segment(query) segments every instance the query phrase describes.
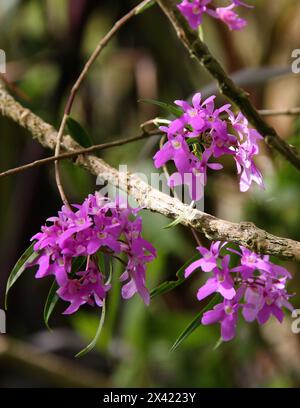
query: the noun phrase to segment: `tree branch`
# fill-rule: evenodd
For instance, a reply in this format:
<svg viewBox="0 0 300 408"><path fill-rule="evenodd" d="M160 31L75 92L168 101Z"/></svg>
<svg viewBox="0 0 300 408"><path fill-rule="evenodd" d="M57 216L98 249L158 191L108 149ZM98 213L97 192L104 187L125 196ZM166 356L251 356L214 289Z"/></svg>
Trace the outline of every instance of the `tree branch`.
<svg viewBox="0 0 300 408"><path fill-rule="evenodd" d="M256 109L252 106L247 93L233 82L226 73L218 61L213 57L208 48L200 39L196 31L192 30L184 17L177 8L175 0L155 0L164 12L171 22L176 31L179 38L192 55L217 81L219 86L220 92L233 102L247 118L252 125L257 129L264 138L266 143L277 151L300 171L300 155L294 146L289 144L279 137L275 129L266 123Z"/></svg>
<svg viewBox="0 0 300 408"><path fill-rule="evenodd" d="M219 219L213 216L189 207L177 199L169 196L153 188L135 175L130 173L121 173L101 159L92 155L80 155L74 163L84 168L94 175L100 175L102 179L121 189L131 195L141 207L160 214L172 219L180 218L182 224L204 233L208 239L213 240L229 241L242 245L259 253L273 255L285 259L300 260L300 242L285 238L277 237L258 228L252 223L248 222L234 223ZM45 147L54 150L57 142L57 131L50 125L19 103L0 85L0 110L2 114L25 128L32 134L33 138L37 140ZM75 152L81 147L67 134L63 139L62 150L66 152Z"/></svg>

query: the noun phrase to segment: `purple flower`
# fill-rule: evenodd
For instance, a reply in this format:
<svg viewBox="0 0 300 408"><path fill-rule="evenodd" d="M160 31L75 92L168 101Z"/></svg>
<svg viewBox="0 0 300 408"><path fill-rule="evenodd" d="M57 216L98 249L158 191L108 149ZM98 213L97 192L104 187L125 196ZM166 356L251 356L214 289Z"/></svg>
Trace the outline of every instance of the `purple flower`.
<svg viewBox="0 0 300 408"><path fill-rule="evenodd" d="M100 307L106 293L110 286L103 283L104 278L103 271L99 271L97 265L98 253L102 252L113 257L121 253L127 258L126 267L122 279L128 280L122 291L123 297L128 299L137 291L148 305L149 301L149 293L145 286L146 264L154 259L156 255L155 250L149 242L142 238L142 221L138 214L139 209L133 209L127 206L121 206L120 201L112 202L97 194L91 195L80 205L74 205L74 212L64 206L56 217L52 217L47 220L49 225L41 227L41 231L31 239L36 241L33 249L38 252L39 256L30 266L39 266L35 278L40 278L50 275L54 275L59 287L57 294L63 299L70 302L70 306L65 313L74 313L82 304L96 305ZM79 257L86 257L86 270L74 274L72 268L73 260Z"/></svg>
<svg viewBox="0 0 300 408"><path fill-rule="evenodd" d="M176 100L175 104L182 109L182 115L167 126L159 127L166 134L168 140L154 156L154 164L156 168L164 167L169 161L173 161L177 171L170 175L168 183L171 188L182 185L188 185L191 200L197 201L204 196L204 187L207 183L207 169L218 170L224 168L221 164L213 161L226 154L233 157L236 163L238 173L240 177L240 191L247 191L253 181L263 188L262 175L256 166L253 157L259 153L258 141L263 138L257 131L249 127L247 119L240 112L236 115L232 112L230 103L215 109L215 96L211 96L202 102L201 93L197 93L193 96L191 104L183 100Z"/></svg>
<svg viewBox="0 0 300 408"><path fill-rule="evenodd" d="M193 29L197 29L198 27L202 22L202 17L205 12L206 12L207 8L207 5L213 0L195 0L191 2L188 0L183 0L181 4L177 6L179 7L178 8L188 21L190 25Z"/></svg>
<svg viewBox="0 0 300 408"><path fill-rule="evenodd" d="M220 242L222 241L212 242L210 249L208 250L207 248L199 246L197 249L200 253L202 256L202 258L194 262L186 268L185 272L185 276L186 278L190 276L197 268L201 268L203 272L210 272L217 267L217 263L222 247L226 244Z"/></svg>
<svg viewBox="0 0 300 408"><path fill-rule="evenodd" d="M189 166L190 160L190 153L189 148L183 136L176 136L164 144L162 148L155 154L154 159L154 163L156 168L162 167L168 161L173 160L179 172L182 174L186 171Z"/></svg>
<svg viewBox="0 0 300 408"><path fill-rule="evenodd" d="M206 149L203 153L201 159L194 156L192 156L188 163L186 163L180 168L180 172L176 172L172 174L169 178L168 182L169 186L173 188L178 185L182 185L184 184L188 186L191 199L197 201L203 197L203 189L207 182L207 172L208 168L214 170L219 170L223 168L222 164L216 163L212 163L208 161L212 155L212 151L210 149Z"/></svg>
<svg viewBox="0 0 300 408"><path fill-rule="evenodd" d="M240 30L244 28L247 24L247 22L243 19L238 16L233 10L235 6L233 3L231 6L225 7L216 8L216 12L217 18L218 18L222 21L228 26L230 30Z"/></svg>
<svg viewBox="0 0 300 408"><path fill-rule="evenodd" d="M236 267L231 270L234 272L240 272L245 280L246 279L252 276L255 270L260 270L266 272L271 276L277 279L281 277L285 277L291 278L290 273L284 268L269 261L269 256L263 256L259 255L252 251L240 245L240 252L230 249L228 249L232 252L237 254L242 257L240 258L241 265Z"/></svg>
<svg viewBox="0 0 300 408"><path fill-rule="evenodd" d="M249 128L248 121L241 112L236 117L230 113L229 118L233 127L239 136L239 140L235 149L234 157L236 162L238 174L240 175L240 190L243 192L247 191L254 180L262 189L264 185L261 173L256 166L253 159L259 152L258 141L264 138L254 129Z"/></svg>
<svg viewBox="0 0 300 408"><path fill-rule="evenodd" d="M284 316L283 308L293 311L293 307L289 301L291 296L287 291L286 287L291 275L284 267L277 265L270 261L269 256L262 256L242 246L237 250L227 247L225 243L212 243L210 250L203 247L197 248L204 257L194 262L185 270L185 277L189 276L195 269L200 268L204 271L214 273L197 292L197 299L200 301L214 293L218 293L225 299L213 309L204 313L201 324L211 324L220 322L223 341L227 341L233 338L235 334L239 310L242 310L242 315L247 323L256 320L260 324L266 323L272 315L281 323ZM239 264L233 268L229 269L230 255L233 253L239 256ZM219 253L222 247L227 251L223 256Z"/></svg>
<svg viewBox="0 0 300 408"><path fill-rule="evenodd" d="M146 280L145 275L146 269L145 267L146 263L152 261L156 256L156 252L153 246L147 241L142 238L141 233L141 218L138 223L134 223L130 225L126 234L128 241L128 248L124 250L128 253L128 263L125 272L121 275L120 280L123 282L127 282L122 288L122 296L125 300L131 298L135 293L139 293L147 306L150 302L150 296L145 283Z"/></svg>
<svg viewBox="0 0 300 408"><path fill-rule="evenodd" d="M224 300L224 302L219 304L215 306L213 310L208 311L204 313L201 320L201 324L206 325L217 323L221 323L221 336L223 341L230 341L235 337L236 333L236 329L238 317L238 311L240 307L239 303L234 300Z"/></svg>
<svg viewBox="0 0 300 408"><path fill-rule="evenodd" d="M284 288L287 282L281 282L280 288L278 288L278 284L275 280L270 281L266 284L262 284L265 279L260 282L259 280L250 284L246 290L245 295L245 303L243 306L243 315L246 321L250 322L256 320L261 324L266 323L273 314L279 322L282 322L284 315L282 308L284 307L293 312L293 308L288 300L290 296L289 296Z"/></svg>
<svg viewBox="0 0 300 408"><path fill-rule="evenodd" d="M185 125L189 125L193 128L194 132L189 134L189 137L197 136L200 132L205 130L207 127L207 115L210 113L206 106L207 105L211 106L210 103L213 103L214 98L210 98L206 100L201 104L201 93L196 93L192 99L192 106L184 100L176 100L175 103L176 105L181 107L184 113L181 120ZM212 111L212 109L209 110Z"/></svg>
<svg viewBox="0 0 300 408"><path fill-rule="evenodd" d="M77 311L80 306L87 303L92 306L97 305L98 307L102 307L106 292L110 289L110 285L104 284L104 278L101 272L99 271L97 266L94 262L90 261L88 268L84 271L76 273L76 278L70 279L64 284L66 285L60 287L57 292L58 296L62 299L70 302L70 306L65 310L64 314L71 314Z"/></svg>
<svg viewBox="0 0 300 408"><path fill-rule="evenodd" d="M197 297L200 302L202 300L213 293L217 292L221 294L225 299L231 300L236 294L234 287L234 283L230 275L230 271L229 267L230 255L225 255L221 263L221 268L216 268L213 270L214 274L214 277L208 279L206 283L198 290Z"/></svg>
<svg viewBox="0 0 300 408"><path fill-rule="evenodd" d="M178 8L187 20L192 29L197 29L202 23L203 14L205 13L209 15L214 18L218 19L225 23L231 30L240 30L246 26L247 22L238 16L234 10L237 6L241 6L250 8L253 7L239 0L231 0L231 4L226 7L217 7L213 4L213 0L183 0L178 7Z"/></svg>

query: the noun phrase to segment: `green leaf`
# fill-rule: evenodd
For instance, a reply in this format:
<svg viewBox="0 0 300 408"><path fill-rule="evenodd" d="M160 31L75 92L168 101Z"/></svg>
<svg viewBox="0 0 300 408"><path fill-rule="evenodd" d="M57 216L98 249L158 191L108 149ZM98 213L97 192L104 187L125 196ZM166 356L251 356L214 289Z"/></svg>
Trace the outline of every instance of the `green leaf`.
<svg viewBox="0 0 300 408"><path fill-rule="evenodd" d="M93 340L89 343L87 347L86 347L78 353L77 353L75 357L81 357L85 355L91 351L97 344L99 338L104 324L106 311L105 298L103 301L103 305L102 307L100 320L98 328L95 336Z"/></svg>
<svg viewBox="0 0 300 408"><path fill-rule="evenodd" d="M5 307L7 310L7 303L8 293L9 291L22 274L25 270L27 266L27 264L33 262L39 255L38 253L34 251L33 246L34 248L34 243L32 243L26 250L19 259L11 272L7 282L6 288L5 299Z"/></svg>
<svg viewBox="0 0 300 408"><path fill-rule="evenodd" d="M178 270L176 274L177 280L171 281L166 281L161 284L157 287L152 290L150 294L152 298L156 296L164 294L172 290L183 283L186 280L184 276L185 270L190 264L198 259L199 259L199 255L196 255L189 260Z"/></svg>
<svg viewBox="0 0 300 408"><path fill-rule="evenodd" d="M200 144L199 142L199 138L193 137L194 138L189 138L186 140L188 145L192 145L195 144L199 145Z"/></svg>
<svg viewBox="0 0 300 408"><path fill-rule="evenodd" d="M168 224L164 227L162 228L165 229L169 229L174 227L181 223L185 218L184 215L180 215L180 216L175 219L175 220Z"/></svg>
<svg viewBox="0 0 300 408"><path fill-rule="evenodd" d="M81 256L77 257L72 261L71 276L74 276L74 274L84 267L86 263L87 258L84 256Z"/></svg>
<svg viewBox="0 0 300 408"><path fill-rule="evenodd" d="M213 349L214 351L218 349L223 343L223 341L222 337L220 337L215 345Z"/></svg>
<svg viewBox="0 0 300 408"><path fill-rule="evenodd" d="M49 320L51 315L59 299L58 295L56 293L58 286L55 280L54 280L48 294L44 308L43 317L44 315L44 321L46 326L50 331Z"/></svg>
<svg viewBox="0 0 300 408"><path fill-rule="evenodd" d="M160 107L169 113L175 116L176 117L180 117L183 113L182 109L171 104L166 103L155 100L149 99L141 99L140 102L144 102L146 103L153 104Z"/></svg>
<svg viewBox="0 0 300 408"><path fill-rule="evenodd" d="M99 251L98 254L98 264L99 270L103 273L105 273L106 270L105 257L104 253Z"/></svg>
<svg viewBox="0 0 300 408"><path fill-rule="evenodd" d="M135 16L136 15L140 14L152 7L155 3L155 1L153 0L149 0L149 1L145 3L144 1L141 5L140 4L137 8L135 12Z"/></svg>
<svg viewBox="0 0 300 408"><path fill-rule="evenodd" d="M203 25L200 25L198 28L198 34L201 41L204 42L204 34Z"/></svg>
<svg viewBox="0 0 300 408"><path fill-rule="evenodd" d="M169 224L162 228L165 229L169 229L174 227L179 224L183 221L185 217L184 218L184 214L182 214ZM188 206L192 209L195 203L193 200L190 205Z"/></svg>
<svg viewBox="0 0 300 408"><path fill-rule="evenodd" d="M173 352L177 350L178 348L182 343L184 341L200 326L200 319L205 312L213 307L220 302L221 298L220 294L216 294L211 300L195 317L190 323L183 331L177 339L173 345L170 351Z"/></svg>
<svg viewBox="0 0 300 408"><path fill-rule="evenodd" d="M93 340L89 343L87 347L86 347L78 353L77 353L75 357L81 357L85 355L91 351L97 344L104 325L106 312L106 301L104 298L103 303L99 325L95 336ZM107 283L108 285L111 281L113 270L113 264L110 259L110 261L108 267L106 267L105 258L105 254L99 251L98 256L98 265L104 269L100 269L107 277L106 285Z"/></svg>
<svg viewBox="0 0 300 408"><path fill-rule="evenodd" d="M81 125L81 124L69 116L66 123L67 124L67 128L69 132L73 139L83 147L86 148L91 146L92 144L91 140L89 136L85 130Z"/></svg>

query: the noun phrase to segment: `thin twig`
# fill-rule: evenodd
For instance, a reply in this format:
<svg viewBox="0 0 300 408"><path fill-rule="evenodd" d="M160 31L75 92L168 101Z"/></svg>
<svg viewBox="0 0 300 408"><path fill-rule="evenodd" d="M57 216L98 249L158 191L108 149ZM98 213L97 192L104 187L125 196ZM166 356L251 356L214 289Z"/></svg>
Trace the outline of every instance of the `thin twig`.
<svg viewBox="0 0 300 408"><path fill-rule="evenodd" d="M279 137L275 129L265 122L263 118L253 106L250 101L247 92L242 89L235 84L226 73L223 68L214 56L210 52L207 46L200 39L197 32L191 29L187 21L178 9L176 1L172 0L155 0L164 12L171 22L179 38L191 54L218 82L220 92L233 102L247 118L250 122L264 138L266 143L271 147L278 151L282 155L300 171L300 155L296 148Z"/></svg>
<svg viewBox="0 0 300 408"><path fill-rule="evenodd" d="M78 78L72 88L70 93L64 110L64 114L59 128L56 147L55 150L55 157L57 158L60 154L61 143L63 138L64 131L69 114L70 115L75 98L80 87L83 81L87 75L91 67L97 58L110 41L120 29L123 25L127 23L130 19L136 15L139 10L152 1L150 0L143 0L140 4L136 6L131 10L124 16L115 23L111 29L101 40L88 60ZM59 167L59 161L55 159L55 173L56 183L61 197L64 204L70 208L67 198L62 185L61 177Z"/></svg>
<svg viewBox="0 0 300 408"><path fill-rule="evenodd" d="M73 158L83 154L91 153L97 151L104 150L110 148L124 145L130 143L138 141L148 137L154 136L160 134L159 130L154 130L154 131L146 133L145 132L137 136L125 139L118 140L111 142L96 145L86 148L78 149L74 151L64 153L57 156L52 156L39 160L30 163L25 165L10 169L1 173L0 174L0 178L13 175L39 166L53 162L53 161Z"/></svg>

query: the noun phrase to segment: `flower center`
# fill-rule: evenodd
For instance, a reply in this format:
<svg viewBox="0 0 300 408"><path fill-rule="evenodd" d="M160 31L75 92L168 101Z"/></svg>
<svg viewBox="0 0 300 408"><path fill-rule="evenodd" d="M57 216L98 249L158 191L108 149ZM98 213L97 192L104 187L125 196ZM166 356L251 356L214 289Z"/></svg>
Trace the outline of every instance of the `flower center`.
<svg viewBox="0 0 300 408"><path fill-rule="evenodd" d="M188 111L188 115L191 117L193 117L197 116L198 113L196 109L189 109Z"/></svg>
<svg viewBox="0 0 300 408"><path fill-rule="evenodd" d="M225 281L225 279L224 275L220 274L219 273L217 277L218 281L219 282L221 283Z"/></svg>
<svg viewBox="0 0 300 408"><path fill-rule="evenodd" d="M233 312L233 310L231 306L227 305L224 310L226 311L224 312L228 315L232 314Z"/></svg>
<svg viewBox="0 0 300 408"><path fill-rule="evenodd" d="M59 258L58 261L59 266L64 266L64 262L63 258Z"/></svg>
<svg viewBox="0 0 300 408"><path fill-rule="evenodd" d="M89 280L91 281L89 282L93 284L97 283L97 277L95 276L91 276Z"/></svg>
<svg viewBox="0 0 300 408"><path fill-rule="evenodd" d="M76 224L79 225L84 225L85 221L85 219L83 218L78 218L80 219L76 220Z"/></svg>
<svg viewBox="0 0 300 408"><path fill-rule="evenodd" d="M105 239L107 237L107 233L103 232L99 232L97 235L99 239Z"/></svg>
<svg viewBox="0 0 300 408"><path fill-rule="evenodd" d="M138 233L140 232L134 231L132 234L132 238L134 239L138 239L140 234Z"/></svg>
<svg viewBox="0 0 300 408"><path fill-rule="evenodd" d="M195 5L192 9L193 14L196 15L200 14L200 10L201 11L199 6L197 5Z"/></svg>
<svg viewBox="0 0 300 408"><path fill-rule="evenodd" d="M180 149L181 147L181 142L180 142L176 140L175 140L173 141L172 142L172 146L176 149Z"/></svg>
<svg viewBox="0 0 300 408"><path fill-rule="evenodd" d="M252 256L249 256L247 259L249 264L250 263L255 263L256 260L254 256L250 255Z"/></svg>

